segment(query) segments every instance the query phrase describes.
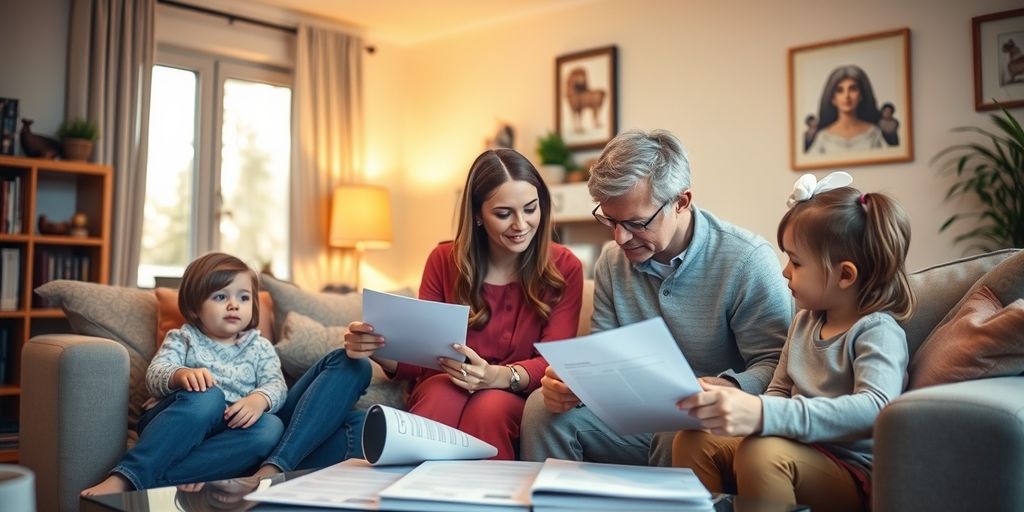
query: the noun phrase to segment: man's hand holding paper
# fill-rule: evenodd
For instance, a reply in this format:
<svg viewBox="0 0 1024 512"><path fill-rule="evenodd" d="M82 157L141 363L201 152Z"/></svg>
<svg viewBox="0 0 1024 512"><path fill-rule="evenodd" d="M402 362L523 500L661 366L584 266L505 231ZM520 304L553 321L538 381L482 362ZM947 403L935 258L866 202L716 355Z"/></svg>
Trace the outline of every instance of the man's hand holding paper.
<svg viewBox="0 0 1024 512"><path fill-rule="evenodd" d="M541 379L541 391L544 401L545 406L550 412L559 414L567 411L581 404L580 400L572 391L558 376L553 367L549 366L545 370L545 374Z"/></svg>
<svg viewBox="0 0 1024 512"><path fill-rule="evenodd" d="M536 343L535 347L558 374L545 376L549 379L544 395L546 407L566 410L572 401L566 393L574 393L597 416L620 435L701 428L700 421L677 408L677 402L703 390L664 323L660 317L565 341ZM559 375L563 381L564 390L555 381Z"/></svg>

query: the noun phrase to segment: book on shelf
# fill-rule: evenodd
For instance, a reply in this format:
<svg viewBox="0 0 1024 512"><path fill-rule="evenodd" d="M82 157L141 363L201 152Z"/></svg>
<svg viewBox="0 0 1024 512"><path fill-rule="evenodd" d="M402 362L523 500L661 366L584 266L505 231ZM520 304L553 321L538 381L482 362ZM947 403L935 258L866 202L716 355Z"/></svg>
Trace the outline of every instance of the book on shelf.
<svg viewBox="0 0 1024 512"><path fill-rule="evenodd" d="M13 339L10 327L6 325L0 325L0 386L8 384L7 379L8 374L7 371L9 361L13 360L13 356L9 353L12 349L10 340Z"/></svg>
<svg viewBox="0 0 1024 512"><path fill-rule="evenodd" d="M15 247L4 247L0 249L0 310L5 311L13 311L19 309L19 301L21 277L20 268L20 249Z"/></svg>
<svg viewBox="0 0 1024 512"><path fill-rule="evenodd" d="M14 176L0 179L0 233L7 234L19 234L22 230L22 202L23 202L21 186L22 180L21 176Z"/></svg>
<svg viewBox="0 0 1024 512"><path fill-rule="evenodd" d="M67 248L45 248L38 250L36 254L33 281L36 287L54 280L61 279L83 281L91 281L92 277L91 269L92 265L91 257L87 254L81 254ZM38 296L33 297L34 306L42 308L53 307L49 302Z"/></svg>
<svg viewBox="0 0 1024 512"><path fill-rule="evenodd" d="M0 155L14 155L17 126L18 110L18 100L10 98L0 98Z"/></svg>

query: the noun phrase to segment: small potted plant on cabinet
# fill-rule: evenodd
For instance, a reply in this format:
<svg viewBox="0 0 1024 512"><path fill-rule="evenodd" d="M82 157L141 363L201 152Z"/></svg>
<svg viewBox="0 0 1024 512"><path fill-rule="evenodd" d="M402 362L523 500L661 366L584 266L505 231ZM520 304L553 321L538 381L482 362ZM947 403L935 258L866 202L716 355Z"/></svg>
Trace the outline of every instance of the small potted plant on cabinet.
<svg viewBox="0 0 1024 512"><path fill-rule="evenodd" d="M560 135L555 132L549 132L548 134L538 139L537 151L540 156L542 165L540 171L546 183L550 185L561 183L564 179L567 171L575 167L571 153Z"/></svg>
<svg viewBox="0 0 1024 512"><path fill-rule="evenodd" d="M64 159L85 161L89 160L92 153L94 143L98 137L98 130L96 124L86 119L77 118L72 120L66 120L59 128L57 134L62 143L62 150Z"/></svg>

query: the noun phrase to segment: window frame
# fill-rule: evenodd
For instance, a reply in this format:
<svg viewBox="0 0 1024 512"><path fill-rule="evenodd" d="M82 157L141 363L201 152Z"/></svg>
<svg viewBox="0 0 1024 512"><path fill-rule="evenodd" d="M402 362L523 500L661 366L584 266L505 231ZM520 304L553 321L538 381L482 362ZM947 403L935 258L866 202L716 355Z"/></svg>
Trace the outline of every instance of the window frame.
<svg viewBox="0 0 1024 512"><path fill-rule="evenodd" d="M246 61L227 56L187 49L167 44L159 44L154 66L182 69L196 74L195 133L195 153L192 171L192 202L190 212L187 252L190 261L199 255L218 249L220 244L220 222L223 211L223 201L221 193L221 149L223 125L224 85L227 80L235 79L289 88L292 93L291 109L294 113L294 77L291 69L262 63ZM289 175L295 172L294 145L289 160ZM294 114L289 130L294 133ZM290 257L285 266L291 274ZM289 228L286 240L290 242L292 235Z"/></svg>

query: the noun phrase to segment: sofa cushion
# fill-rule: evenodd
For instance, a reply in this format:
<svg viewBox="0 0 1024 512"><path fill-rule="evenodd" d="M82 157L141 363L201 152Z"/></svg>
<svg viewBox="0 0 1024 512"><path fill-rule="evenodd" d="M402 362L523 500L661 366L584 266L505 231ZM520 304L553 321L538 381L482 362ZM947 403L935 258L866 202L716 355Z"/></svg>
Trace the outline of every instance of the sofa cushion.
<svg viewBox="0 0 1024 512"><path fill-rule="evenodd" d="M915 272L908 277L917 298L917 306L912 316L901 323L906 332L909 351L913 354L932 330L946 317L955 310L954 306L966 296L971 288L982 276L1011 257L1019 260L1024 254L1018 249L1007 249L956 260L937 265ZM993 288L1005 303L1010 302L1000 295L999 291Z"/></svg>
<svg viewBox="0 0 1024 512"><path fill-rule="evenodd" d="M911 389L951 382L983 378L1021 374L1024 370L1024 299L1018 299L1004 308L999 299L987 285L983 285L971 294L949 321L935 329L912 358L909 369Z"/></svg>
<svg viewBox="0 0 1024 512"><path fill-rule="evenodd" d="M178 290L161 287L155 289L154 293L158 302L155 345L158 350L170 330L179 328L186 322L178 306ZM273 337L273 304L270 292L260 291L259 295L260 305L260 320L258 326L262 336L273 342L277 339Z"/></svg>
<svg viewBox="0 0 1024 512"><path fill-rule="evenodd" d="M287 315L282 327L282 336L275 347L281 360L283 370L293 379L299 379L306 370L324 356L333 350L343 347L343 337L347 327L339 326L326 326L306 316L296 312L292 312ZM378 403L404 409L407 389L405 383L390 381L377 363L371 361L373 374L370 386L366 392L356 404L356 408L365 409L374 404Z"/></svg>
<svg viewBox="0 0 1024 512"><path fill-rule="evenodd" d="M282 328L289 312L297 312L325 326L346 326L351 322L360 319L362 311L361 294L357 293L338 294L309 292L301 289L292 284L277 279L264 273L261 277L261 285L272 295L274 316L277 320L273 329L274 339L282 340Z"/></svg>
<svg viewBox="0 0 1024 512"><path fill-rule="evenodd" d="M133 430L141 414L142 405L148 398L148 391L145 384L145 376L149 362L155 352L157 300L152 292L135 289L69 280L55 280L36 288L35 292L63 310L72 328L76 333L110 339L123 345L128 350L130 367L129 412L129 428Z"/></svg>

